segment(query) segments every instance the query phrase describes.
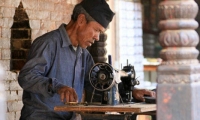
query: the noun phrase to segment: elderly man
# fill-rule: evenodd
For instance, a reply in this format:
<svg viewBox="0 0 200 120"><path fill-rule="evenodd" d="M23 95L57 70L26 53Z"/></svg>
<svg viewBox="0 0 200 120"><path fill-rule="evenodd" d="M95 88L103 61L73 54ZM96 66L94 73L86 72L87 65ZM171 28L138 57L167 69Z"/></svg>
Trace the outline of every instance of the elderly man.
<svg viewBox="0 0 200 120"><path fill-rule="evenodd" d="M37 38L33 43L30 50L27 62L24 66L20 72L18 79L19 84L23 89L23 103L24 105L21 112L21 116L20 120L66 120L73 119L74 115L73 112L58 112L54 111L54 107L58 105L62 105L66 102L80 102L82 98L82 95L84 88L87 89L91 86L88 83L88 74L91 68L94 64L92 57L89 53L86 48L94 43L94 42L99 40L100 33L105 31L109 23L112 21L114 14L105 0L84 0L78 4L74 8L73 13L70 22L67 24L62 24L58 29L45 34Z"/></svg>

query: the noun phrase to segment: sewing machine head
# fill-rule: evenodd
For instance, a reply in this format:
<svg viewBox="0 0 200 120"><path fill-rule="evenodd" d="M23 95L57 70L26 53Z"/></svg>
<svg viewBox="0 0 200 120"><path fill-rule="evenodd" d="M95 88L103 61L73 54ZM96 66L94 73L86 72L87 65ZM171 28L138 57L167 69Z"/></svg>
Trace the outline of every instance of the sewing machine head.
<svg viewBox="0 0 200 120"><path fill-rule="evenodd" d="M126 97L128 97L126 102L128 102L130 103L132 99L132 91L134 87L134 86L139 84L139 81L135 79L135 72L134 67L130 65L124 66L122 70L115 70L110 64L106 63L96 63L91 69L89 74L89 78L90 82L94 89L95 90L99 91L103 91L104 99L108 104L109 99L118 99L120 98L116 98L110 97L111 94L118 94L116 93L111 93L114 92L118 92L119 95L119 92L117 88L117 91L111 91L111 87L112 88L122 81L122 82L125 92L127 92L128 96ZM93 96L92 95L91 102L93 98ZM117 95L113 95L115 96ZM106 95L108 96L105 96Z"/></svg>
<svg viewBox="0 0 200 120"><path fill-rule="evenodd" d="M124 66L122 70L123 71L127 74L125 74L121 75L121 81L122 81L125 92L127 94L127 98L125 102L132 103L132 90L133 90L135 85L139 85L139 81L137 79L136 81L136 76L134 68L134 66L128 65L126 66Z"/></svg>

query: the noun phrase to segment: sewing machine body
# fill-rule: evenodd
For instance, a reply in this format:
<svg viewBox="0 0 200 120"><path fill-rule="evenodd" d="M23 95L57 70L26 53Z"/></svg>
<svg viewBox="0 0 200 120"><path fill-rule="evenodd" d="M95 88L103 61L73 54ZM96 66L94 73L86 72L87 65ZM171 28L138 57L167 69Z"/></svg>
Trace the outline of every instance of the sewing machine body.
<svg viewBox="0 0 200 120"><path fill-rule="evenodd" d="M127 103L132 103L132 91L134 87L134 86L139 84L139 81L135 78L136 76L134 68L134 66L130 65L124 66L122 70L116 70L110 65L106 63L97 63L91 68L89 76L90 78L90 82L94 89L94 90L92 94L90 104L91 102L92 104L95 93L95 91L101 91L102 96L101 103L101 104L116 105L120 103L120 102ZM122 84L124 92L125 93L127 98L121 98L118 88L118 84Z"/></svg>

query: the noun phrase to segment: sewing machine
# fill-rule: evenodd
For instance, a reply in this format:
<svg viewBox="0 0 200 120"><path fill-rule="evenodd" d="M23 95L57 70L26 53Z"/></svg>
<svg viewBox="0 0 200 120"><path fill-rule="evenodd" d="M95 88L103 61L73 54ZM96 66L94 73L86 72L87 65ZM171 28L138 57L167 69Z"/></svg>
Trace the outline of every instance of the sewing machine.
<svg viewBox="0 0 200 120"><path fill-rule="evenodd" d="M110 64L106 63L96 63L91 69L89 75L89 77L90 83L94 89L92 92L91 100L88 104L88 101L84 103L68 104L59 106L55 106L54 110L57 111L72 111L80 113L82 118L85 119L90 120L99 119L97 120L104 119L108 119L123 120L127 119L128 120L137 119L137 115L142 114L147 115L151 115L153 120L156 118L155 114L156 108L156 104L147 104L141 103L131 104L132 102L132 91L134 87L134 86L139 84L139 81L135 79L136 75L135 72L134 67L128 64L121 69L123 70L117 70L113 68ZM120 95L119 94L118 88L118 84L122 84L126 97L124 101L122 102L125 104L119 104ZM101 92L103 96L103 100L101 104L94 102L93 101L93 97L96 98L95 93L95 91L100 92Z"/></svg>
<svg viewBox="0 0 200 120"><path fill-rule="evenodd" d="M93 93L92 94L91 101L90 101L92 104L95 91L101 91L103 97L102 104L115 105L119 104L121 96L120 98L120 96L118 88L118 85L121 81L122 82L124 90L124 91L127 96L126 100L124 101L121 99L121 102L126 103L132 103L132 91L135 85L139 85L139 81L137 79L136 81L136 76L134 68L135 67L127 63L127 66L124 66L122 70L117 70L113 68L110 64L106 63L96 63L91 69L89 75L89 79L91 84L94 89Z"/></svg>
<svg viewBox="0 0 200 120"><path fill-rule="evenodd" d="M55 106L54 110L57 111L73 111L81 114L82 119L93 120L108 119L123 120L127 119L128 120L137 119L137 115L151 115L153 120L156 118L156 104L147 104L141 103L131 104L132 102L132 91L134 87L134 86L139 84L139 81L135 79L136 75L135 72L134 67L128 64L121 69L123 70L117 70L113 68L110 64L106 63L96 63L91 69L89 75L90 84L95 89L92 92L91 100L88 104L88 101L84 103L68 104L59 106ZM126 95L126 96L125 100L121 101L125 104L119 104L120 95L119 94L118 88L118 84L123 84L122 86ZM101 92L103 96L103 100L101 104L94 102L93 103L93 98L96 98L95 94L95 90L97 92Z"/></svg>

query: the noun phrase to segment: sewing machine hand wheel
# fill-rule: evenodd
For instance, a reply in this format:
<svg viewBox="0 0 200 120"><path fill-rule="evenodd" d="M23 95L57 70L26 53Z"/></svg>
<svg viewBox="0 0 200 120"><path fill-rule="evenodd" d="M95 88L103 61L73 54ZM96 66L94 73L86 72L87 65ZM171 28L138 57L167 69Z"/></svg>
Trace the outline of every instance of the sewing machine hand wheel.
<svg viewBox="0 0 200 120"><path fill-rule="evenodd" d="M112 66L107 63L96 63L91 69L89 75L89 80L91 84L96 90L103 91L109 90L113 86L115 82L114 77L113 70Z"/></svg>

